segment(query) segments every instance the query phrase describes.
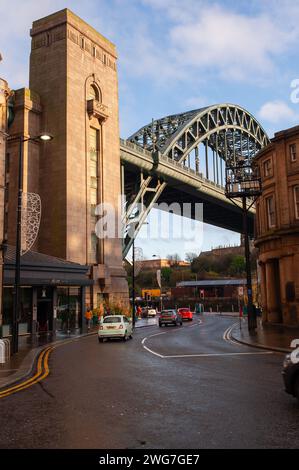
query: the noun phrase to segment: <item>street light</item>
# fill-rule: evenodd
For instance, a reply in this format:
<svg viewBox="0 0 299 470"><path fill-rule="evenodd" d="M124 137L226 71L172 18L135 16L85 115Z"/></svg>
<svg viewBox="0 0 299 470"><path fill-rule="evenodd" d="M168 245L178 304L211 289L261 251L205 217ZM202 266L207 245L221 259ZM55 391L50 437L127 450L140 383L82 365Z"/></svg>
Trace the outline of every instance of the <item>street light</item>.
<svg viewBox="0 0 299 470"><path fill-rule="evenodd" d="M133 308L132 317L132 323L134 329L136 321L135 308L135 238L133 234L132 252L132 310ZM149 222L144 222L140 225L149 225Z"/></svg>
<svg viewBox="0 0 299 470"><path fill-rule="evenodd" d="M243 161L226 166L226 181L225 194L238 207L241 207L234 202L234 199L238 199L242 201L243 221L243 229L246 266L247 288L248 306L247 304L248 316L248 329L250 333L255 330L257 326L256 313L253 308L252 291L252 281L251 272L250 253L248 231L248 225L247 220L248 212L255 202L257 198L261 193L261 180L256 171L252 166L247 164ZM247 207L247 198L249 200L249 204Z"/></svg>
<svg viewBox="0 0 299 470"><path fill-rule="evenodd" d="M162 310L163 305L162 292L162 282L161 269L156 271L157 279L158 285L159 283L160 291L160 313ZM151 256L154 258L158 258L158 255L154 254ZM159 280L158 278L158 272L160 272ZM161 261L161 257L160 255L160 259Z"/></svg>
<svg viewBox="0 0 299 470"><path fill-rule="evenodd" d="M23 183L23 147L25 142L33 141L38 142L47 142L52 140L53 136L45 132L44 132L35 137L24 137L24 136L8 139L10 141L19 140L18 172L18 190L17 213L16 238L15 268L14 294L14 298L12 322L12 354L17 353L18 351L18 322L20 306L20 285L21 263L21 243L22 221L22 205Z"/></svg>

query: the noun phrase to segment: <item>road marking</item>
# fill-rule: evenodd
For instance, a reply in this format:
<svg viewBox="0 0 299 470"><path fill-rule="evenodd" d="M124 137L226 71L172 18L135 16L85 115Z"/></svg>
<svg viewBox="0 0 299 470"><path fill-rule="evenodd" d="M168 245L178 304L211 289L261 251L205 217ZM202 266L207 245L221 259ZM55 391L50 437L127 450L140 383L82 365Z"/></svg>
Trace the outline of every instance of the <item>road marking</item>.
<svg viewBox="0 0 299 470"><path fill-rule="evenodd" d="M225 331L223 335L223 340L231 344L240 346L240 344L231 338L231 332L234 327L239 323L237 322L232 325L233 326L228 327Z"/></svg>
<svg viewBox="0 0 299 470"><path fill-rule="evenodd" d="M166 359L176 358L195 357L208 357L227 356L250 355L259 355L272 354L272 352L235 352L233 353L211 353L191 354L176 355L162 356L162 357Z"/></svg>
<svg viewBox="0 0 299 470"><path fill-rule="evenodd" d="M274 353L270 351L256 352L242 352L220 353L208 353L190 354L168 355L164 355L160 354L146 346L145 344L150 338L164 334L167 332L163 332L145 337L142 341L142 345L145 350L154 355L162 359L186 358L207 357L243 356L260 355L270 355ZM240 346L239 343L231 339L230 335L232 330L238 323L234 323L234 324L226 329L223 335L223 340L231 344ZM196 325L190 325L186 328L188 328L200 325L203 322L201 320ZM184 331L184 329L179 329L181 330L176 330L170 333L176 333L180 331Z"/></svg>
<svg viewBox="0 0 299 470"><path fill-rule="evenodd" d="M39 354L37 364L37 372L30 378L14 386L4 389L0 391L0 399L21 391L26 389L32 386L45 379L49 375L50 371L48 362L50 354L56 349L67 344L76 342L80 340L88 339L92 336L96 335L97 333L96 331L95 333L91 333L81 337L64 340L59 343L52 346L45 347Z"/></svg>
<svg viewBox="0 0 299 470"><path fill-rule="evenodd" d="M47 377L49 373L48 359L50 354L54 348L52 347L48 347L43 350L40 354L38 358L37 368L37 372L34 376L29 379L24 381L19 384L9 388L5 389L0 392L0 399L8 396L23 390L30 387L40 381Z"/></svg>
<svg viewBox="0 0 299 470"><path fill-rule="evenodd" d="M163 356L158 353L157 353L153 351L145 345L146 340L153 337L166 334L166 332L162 332L157 334L151 335L149 337L145 337L142 341L142 344L143 348L152 354L161 358L163 358Z"/></svg>

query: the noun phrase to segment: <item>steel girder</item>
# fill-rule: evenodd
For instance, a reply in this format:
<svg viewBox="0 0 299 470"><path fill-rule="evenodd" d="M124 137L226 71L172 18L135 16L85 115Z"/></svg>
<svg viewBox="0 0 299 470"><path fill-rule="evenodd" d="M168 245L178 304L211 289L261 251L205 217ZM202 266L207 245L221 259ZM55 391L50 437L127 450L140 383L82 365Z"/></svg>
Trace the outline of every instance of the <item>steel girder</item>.
<svg viewBox="0 0 299 470"><path fill-rule="evenodd" d="M237 105L225 103L206 107L179 114L164 117L158 120L154 120L149 124L143 127L127 139L148 152L152 152L154 161L158 164L161 157L167 158L184 165L188 164L190 153L198 150L200 144L205 144L206 176L209 180L208 161L208 150L213 151L213 160L215 155L223 161L225 166L235 164L240 160L250 166L253 157L257 152L270 143L268 136L260 124L248 111ZM139 190L126 209L123 221L126 231L124 246L124 257L127 254L132 243L132 237L136 236L153 205L158 199L167 183L156 180L154 170L144 179L142 175ZM145 194L152 192L153 196L145 201ZM217 163L217 180L218 178L218 168Z"/></svg>
<svg viewBox="0 0 299 470"><path fill-rule="evenodd" d="M228 156L247 153L249 158L253 157L255 153L269 143L269 139L265 131L255 118L247 111L239 106L230 104L221 104L199 109L176 115L168 116L153 122L143 127L127 139L147 150L154 151L158 151L164 156L180 161L189 153L201 142L208 140L210 147L216 149L214 134L219 135L218 148L224 158L224 151L226 146ZM247 141L242 139L241 137L247 137Z"/></svg>

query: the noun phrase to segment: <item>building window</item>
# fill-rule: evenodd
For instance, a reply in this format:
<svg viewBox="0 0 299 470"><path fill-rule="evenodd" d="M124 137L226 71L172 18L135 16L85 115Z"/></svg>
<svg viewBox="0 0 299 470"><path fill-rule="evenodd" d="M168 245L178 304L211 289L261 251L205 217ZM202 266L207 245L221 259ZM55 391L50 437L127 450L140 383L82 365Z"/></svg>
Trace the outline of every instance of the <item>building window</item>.
<svg viewBox="0 0 299 470"><path fill-rule="evenodd" d="M91 242L90 262L95 264L96 263L98 262L98 239L96 233L92 232L91 235L91 239L90 244Z"/></svg>
<svg viewBox="0 0 299 470"><path fill-rule="evenodd" d="M92 46L92 53L93 57L96 57L96 47L94 46Z"/></svg>
<svg viewBox="0 0 299 470"><path fill-rule="evenodd" d="M295 213L295 217L298 221L299 217L299 185L298 185L294 187L294 197Z"/></svg>
<svg viewBox="0 0 299 470"><path fill-rule="evenodd" d="M80 46L83 50L84 49L85 43L85 41L83 37L80 37Z"/></svg>
<svg viewBox="0 0 299 470"><path fill-rule="evenodd" d="M291 144L289 148L290 148L290 158L291 162L295 162L297 160L296 149L296 144Z"/></svg>
<svg viewBox="0 0 299 470"><path fill-rule="evenodd" d="M269 229L274 227L276 226L276 222L275 205L274 196L269 196L271 197L266 198L267 217L268 223L268 227Z"/></svg>
<svg viewBox="0 0 299 470"><path fill-rule="evenodd" d="M89 187L90 189L90 212L91 216L90 221L91 224L90 229L91 232L90 237L90 254L89 258L91 263L97 263L98 259L98 240L96 234L94 233L96 221L95 210L98 203L98 179L99 157L99 148L100 130L90 127L89 136L89 161L90 183Z"/></svg>
<svg viewBox="0 0 299 470"><path fill-rule="evenodd" d="M94 85L91 85L89 88L89 94L88 98L89 100L93 100L100 101L99 97L100 97L98 88Z"/></svg>
<svg viewBox="0 0 299 470"><path fill-rule="evenodd" d="M267 177L272 176L272 161L271 159L267 159L263 164L264 172L264 177Z"/></svg>
<svg viewBox="0 0 299 470"><path fill-rule="evenodd" d="M255 226L256 234L257 236L261 235L261 227L260 210L260 205L258 202L256 206L256 211Z"/></svg>

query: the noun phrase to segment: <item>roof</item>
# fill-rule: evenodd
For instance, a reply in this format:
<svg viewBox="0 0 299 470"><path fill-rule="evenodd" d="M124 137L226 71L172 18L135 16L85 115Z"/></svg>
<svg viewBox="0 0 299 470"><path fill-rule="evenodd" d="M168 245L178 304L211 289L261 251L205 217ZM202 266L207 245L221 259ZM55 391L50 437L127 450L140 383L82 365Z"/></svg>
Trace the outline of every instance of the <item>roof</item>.
<svg viewBox="0 0 299 470"><path fill-rule="evenodd" d="M177 283L176 287L199 287L228 286L226 285L234 286L245 285L246 283L246 279L224 279L222 280L212 280L190 281L185 281Z"/></svg>
<svg viewBox="0 0 299 470"><path fill-rule="evenodd" d="M33 251L29 251L21 257L21 283L28 285L89 285L94 282L88 278L89 268L87 265L83 265L55 257ZM10 285L14 283L15 267L15 247L7 245L5 248L4 261L4 285Z"/></svg>

